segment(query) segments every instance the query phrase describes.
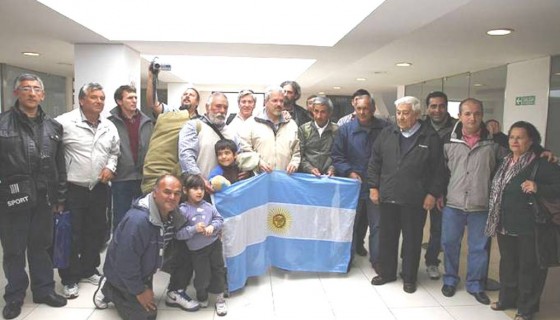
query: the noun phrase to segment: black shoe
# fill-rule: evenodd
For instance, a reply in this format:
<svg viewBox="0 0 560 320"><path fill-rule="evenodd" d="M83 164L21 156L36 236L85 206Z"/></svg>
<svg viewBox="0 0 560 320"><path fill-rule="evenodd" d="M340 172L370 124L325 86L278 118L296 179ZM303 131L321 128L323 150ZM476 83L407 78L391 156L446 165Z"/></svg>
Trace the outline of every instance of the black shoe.
<svg viewBox="0 0 560 320"><path fill-rule="evenodd" d="M489 305L490 304L490 300L488 296L487 296L485 292L481 291L482 292L472 293L469 294L473 295L478 302L485 305Z"/></svg>
<svg viewBox="0 0 560 320"><path fill-rule="evenodd" d="M62 296L53 292L41 297L37 298L33 298L33 302L36 303L41 304L45 304L52 307L62 307L66 305L67 303L67 299Z"/></svg>
<svg viewBox="0 0 560 320"><path fill-rule="evenodd" d="M416 283L409 282L405 282L403 285L403 290L408 293L413 293L415 292L417 288Z"/></svg>
<svg viewBox="0 0 560 320"><path fill-rule="evenodd" d="M2 314L5 320L6 319L13 319L19 316L21 312L21 310L22 302L17 301L13 301L7 303L4 308Z"/></svg>
<svg viewBox="0 0 560 320"><path fill-rule="evenodd" d="M373 278L372 277L371 284L374 285L382 285L387 283L390 282L396 281L396 279L387 279L383 277L378 275Z"/></svg>
<svg viewBox="0 0 560 320"><path fill-rule="evenodd" d="M363 245L356 247L356 254L358 254L360 256L365 256L369 253L368 252Z"/></svg>
<svg viewBox="0 0 560 320"><path fill-rule="evenodd" d="M442 290L441 288L442 294L446 297L451 297L455 295L456 289L454 286L448 285L443 285Z"/></svg>

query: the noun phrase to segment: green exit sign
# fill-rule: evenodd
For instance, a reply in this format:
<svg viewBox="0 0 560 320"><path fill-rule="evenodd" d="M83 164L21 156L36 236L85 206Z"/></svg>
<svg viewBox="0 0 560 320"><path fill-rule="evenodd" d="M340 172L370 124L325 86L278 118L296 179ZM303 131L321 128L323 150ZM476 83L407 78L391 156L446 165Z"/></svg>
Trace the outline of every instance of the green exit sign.
<svg viewBox="0 0 560 320"><path fill-rule="evenodd" d="M516 106L527 105L535 105L536 98L533 94L532 96L519 96L515 98L515 104Z"/></svg>

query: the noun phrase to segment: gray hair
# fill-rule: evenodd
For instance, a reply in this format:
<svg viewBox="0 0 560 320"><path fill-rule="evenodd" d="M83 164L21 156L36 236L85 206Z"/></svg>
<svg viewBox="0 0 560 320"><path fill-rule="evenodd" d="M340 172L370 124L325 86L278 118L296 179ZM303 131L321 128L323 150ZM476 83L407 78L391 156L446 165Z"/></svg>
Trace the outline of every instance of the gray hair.
<svg viewBox="0 0 560 320"><path fill-rule="evenodd" d="M266 103L269 99L271 94L274 93L278 92L282 94L283 96L283 91L282 87L278 86L270 86L265 89L264 100Z"/></svg>
<svg viewBox="0 0 560 320"><path fill-rule="evenodd" d="M250 95L253 101L256 103L256 98L254 95L254 91L250 89L243 89L245 90L241 90L238 94L238 96L237 100L238 104L243 97L248 96Z"/></svg>
<svg viewBox="0 0 560 320"><path fill-rule="evenodd" d="M229 107L229 102L226 95L222 92L216 91L214 93L213 91L209 97L208 97L206 105L207 107L212 105L213 101L215 97L219 97L220 96L225 98L228 105Z"/></svg>
<svg viewBox="0 0 560 320"><path fill-rule="evenodd" d="M362 96L358 96L354 97L354 98L356 102L359 100L366 100L370 102L370 108L374 114L376 110L376 106L374 98L368 95L360 95Z"/></svg>
<svg viewBox="0 0 560 320"><path fill-rule="evenodd" d="M402 104L410 104L412 107L412 111L414 111L419 117L422 113L422 106L420 100L415 97L411 96L405 96L395 101L395 107L396 107Z"/></svg>
<svg viewBox="0 0 560 320"><path fill-rule="evenodd" d="M327 106L330 114L334 111L334 107L332 102L328 97L322 96L318 96L314 98L313 102L313 106L318 105Z"/></svg>
<svg viewBox="0 0 560 320"><path fill-rule="evenodd" d="M297 82L288 80L281 83L280 87L283 88L287 85L289 85L291 86L295 94L294 101L300 100L299 99L301 96L301 88L299 84Z"/></svg>
<svg viewBox="0 0 560 320"><path fill-rule="evenodd" d="M41 89L45 90L44 89L44 85L42 81L38 76L34 74L25 73L20 75L15 79L14 84L14 91L18 89L22 81L37 81L40 85Z"/></svg>
<svg viewBox="0 0 560 320"><path fill-rule="evenodd" d="M103 90L103 87L98 83L91 82L82 86L79 91L78 99L83 99L89 93L93 91L99 90Z"/></svg>

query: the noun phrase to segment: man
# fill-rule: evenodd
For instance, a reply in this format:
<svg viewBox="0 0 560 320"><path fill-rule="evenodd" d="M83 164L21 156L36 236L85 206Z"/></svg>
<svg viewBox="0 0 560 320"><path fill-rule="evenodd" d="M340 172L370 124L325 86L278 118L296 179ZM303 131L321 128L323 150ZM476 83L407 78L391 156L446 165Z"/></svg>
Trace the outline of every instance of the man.
<svg viewBox="0 0 560 320"><path fill-rule="evenodd" d="M300 148L298 136L298 128L296 123L293 119L287 120L283 114L284 92L282 88L278 87L268 87L265 93L265 107L262 113L248 120L246 126L239 132L241 148L241 152L245 152L252 151L258 153L259 157L258 171L263 172L270 172L273 170L283 170L290 174L296 171L300 163Z"/></svg>
<svg viewBox="0 0 560 320"><path fill-rule="evenodd" d="M153 91L155 90L153 85L154 81L154 77L159 71L154 71L151 64L148 73L146 92L146 99L148 108L151 109L156 117L163 113L184 110L188 110L191 119L200 117L197 110L200 99L200 93L194 88L187 88L183 93L181 99L181 106L169 106L157 100L157 92Z"/></svg>
<svg viewBox="0 0 560 320"><path fill-rule="evenodd" d="M377 273L378 255L378 247L379 207L371 202L367 186L365 182L368 162L370 158L373 144L379 133L390 124L383 120L374 117L375 107L375 101L367 95L356 97L355 108L356 118L340 127L334 141L331 155L337 175L352 178L362 182L354 225L354 229L352 245L352 253L356 253L361 256L367 255L367 251L364 246L364 240L369 224L370 232L369 238L370 258L370 263Z"/></svg>
<svg viewBox="0 0 560 320"><path fill-rule="evenodd" d="M64 160L63 146L61 142L62 126L47 115L40 106L45 96L43 82L38 76L30 74L21 74L14 82L14 94L17 98L14 107L0 115L0 185L2 206L0 208L0 239L3 250L3 269L7 282L4 293L5 304L2 314L5 319L13 319L20 315L29 282L25 269L26 263L26 251L29 264L33 302L46 304L53 307L61 307L66 305L66 299L54 292L53 267L49 251L53 237L53 212L63 211L66 191L66 170ZM5 202L12 200L16 204L22 197L15 190L24 191L24 181L16 180L17 176L28 178L30 188L35 187L36 199L25 198L29 201L36 200L33 205L10 212Z"/></svg>
<svg viewBox="0 0 560 320"><path fill-rule="evenodd" d="M462 238L466 227L468 235L467 278L465 284L466 289L478 302L489 305L490 301L484 290L488 257L486 247L487 238L484 233L488 213L489 193L490 182L498 161L506 150L493 140L492 136L482 124L483 110L482 102L472 98L467 98L459 104L459 120L451 132L444 138L444 158L448 171L448 181L446 199L446 204L442 211L442 243L445 271L442 290L443 296L450 297L454 295L459 281L458 272ZM443 201L438 200L438 206L442 207Z"/></svg>
<svg viewBox="0 0 560 320"><path fill-rule="evenodd" d="M371 280L373 285L382 285L396 280L398 260L399 239L402 230L402 266L403 290L408 293L416 292L417 273L420 259L423 228L426 218L426 212L432 209L443 190L443 172L442 154L440 138L431 125L419 121L422 112L421 103L417 98L408 96L396 100L396 124L383 130L374 143L373 150L368 169L368 181L371 202L380 206L379 241L379 274Z"/></svg>
<svg viewBox="0 0 560 320"><path fill-rule="evenodd" d="M122 85L114 92L114 98L117 106L110 111L109 120L116 126L120 139L120 154L117 167L117 175L111 184L111 190L113 202L113 231L115 230L134 200L142 195L141 186L143 166L153 128L153 124L152 120L137 108L137 96L135 88L127 85Z"/></svg>
<svg viewBox="0 0 560 320"><path fill-rule="evenodd" d="M294 81L284 81L280 86L282 87L284 94L284 103L283 110L288 111L291 117L296 123L298 127L312 119L306 109L296 104L297 100L301 97L301 89L298 83Z"/></svg>
<svg viewBox="0 0 560 320"><path fill-rule="evenodd" d="M331 150L335 136L338 130L338 126L330 121L333 110L333 104L329 98L321 96L314 98L313 107L313 116L314 120L307 123L299 127L298 131L298 135L300 142L301 162L299 171L313 174L318 177L322 175L333 176L335 172L331 157Z"/></svg>
<svg viewBox="0 0 560 320"><path fill-rule="evenodd" d="M118 131L113 123L100 115L104 107L105 97L102 86L97 83L89 83L80 88L78 97L79 107L56 118L62 125L64 130L63 139L68 178L68 191L66 205L71 214L72 226L72 238L70 262L69 267L64 269L59 269L59 274L64 285L63 293L68 299L76 298L79 294L78 282L82 280L97 285L101 277L97 269L100 263L100 253L104 243L107 229L108 184L115 177L117 166L117 161L120 154L119 148L120 142Z"/></svg>
<svg viewBox="0 0 560 320"><path fill-rule="evenodd" d="M308 113L312 116L311 117L313 116L313 107L314 99L317 98L317 95L310 95L306 100L306 105Z"/></svg>
<svg viewBox="0 0 560 320"><path fill-rule="evenodd" d="M251 118L256 104L256 98L253 91L249 89L245 90L241 90L238 95L238 99L237 100L239 108L239 113L231 113L226 121L226 123L230 128L233 132L237 133L243 125L247 119Z"/></svg>
<svg viewBox="0 0 560 320"><path fill-rule="evenodd" d="M226 95L220 92L215 92L210 95L206 104L206 114L199 119L187 122L183 127L179 133L178 152L182 173L187 174L200 175L205 181L206 194L212 194L214 191L211 184L207 179L212 169L217 165L217 161L214 147L216 142L224 138L237 141L236 135L231 130L225 123L228 107L228 101Z"/></svg>
<svg viewBox="0 0 560 320"><path fill-rule="evenodd" d="M427 111L428 115L426 120L437 132L441 139L450 132L457 121L455 118L451 117L447 110L448 103L448 99L446 94L440 91L430 92L426 98ZM427 249L424 257L428 275L432 280L436 280L440 278L439 266L440 262L438 256L441 250L441 223L442 217L441 212L436 206L429 211L430 221L430 236Z"/></svg>
<svg viewBox="0 0 560 320"><path fill-rule="evenodd" d="M174 175L164 175L157 179L154 190L139 200L128 212L115 231L113 238L108 248L104 268L104 275L94 295L94 303L97 309L106 309L109 302L113 302L122 319L156 319L157 313L157 300L154 296L153 287L153 276L163 261L162 251L173 237L175 227L181 224L181 215L176 210L182 195L182 184Z"/></svg>
<svg viewBox="0 0 560 320"><path fill-rule="evenodd" d="M486 122L486 127L489 132L493 135L493 139L501 146L505 148L509 148L509 137L501 131L500 124L497 120L493 119L491 119Z"/></svg>
<svg viewBox="0 0 560 320"><path fill-rule="evenodd" d="M359 89L353 93L351 97L351 104L354 109L357 98L364 96L371 97L371 95L367 90L363 89ZM355 118L356 114L354 110L353 112L347 115L340 118L337 123L339 127L340 126L351 121Z"/></svg>

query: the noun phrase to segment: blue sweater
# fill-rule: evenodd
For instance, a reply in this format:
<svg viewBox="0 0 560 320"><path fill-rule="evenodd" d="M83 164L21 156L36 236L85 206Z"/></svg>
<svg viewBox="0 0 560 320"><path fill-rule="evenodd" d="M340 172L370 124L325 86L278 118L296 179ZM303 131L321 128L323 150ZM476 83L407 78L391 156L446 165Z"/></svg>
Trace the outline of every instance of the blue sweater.
<svg viewBox="0 0 560 320"><path fill-rule="evenodd" d="M218 239L219 232L221 231L223 224L223 218L213 206L204 200L196 206L189 203L184 203L180 205L179 211L187 221L185 225L175 233L178 240L186 240L188 248L193 251L201 249L211 244ZM196 226L199 222L203 222L205 226L212 225L214 226L214 230L212 236L206 236L196 231Z"/></svg>

